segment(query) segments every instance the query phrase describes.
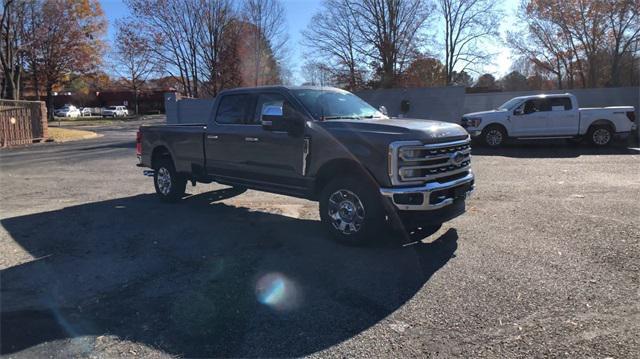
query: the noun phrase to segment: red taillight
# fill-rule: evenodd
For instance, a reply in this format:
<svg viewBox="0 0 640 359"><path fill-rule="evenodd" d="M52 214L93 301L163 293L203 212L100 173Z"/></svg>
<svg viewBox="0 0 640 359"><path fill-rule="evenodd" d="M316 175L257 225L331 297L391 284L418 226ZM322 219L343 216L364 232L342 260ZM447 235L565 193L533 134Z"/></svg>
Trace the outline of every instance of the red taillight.
<svg viewBox="0 0 640 359"><path fill-rule="evenodd" d="M635 112L633 111L628 111L626 114L629 119L631 122L635 122Z"/></svg>
<svg viewBox="0 0 640 359"><path fill-rule="evenodd" d="M136 152L138 156L142 155L142 134L139 130L136 134Z"/></svg>

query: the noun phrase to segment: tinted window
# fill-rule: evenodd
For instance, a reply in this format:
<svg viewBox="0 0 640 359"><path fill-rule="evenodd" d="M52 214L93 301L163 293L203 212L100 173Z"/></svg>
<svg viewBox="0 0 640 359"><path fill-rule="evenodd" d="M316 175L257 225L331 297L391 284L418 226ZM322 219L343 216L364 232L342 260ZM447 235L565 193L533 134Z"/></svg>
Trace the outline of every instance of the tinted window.
<svg viewBox="0 0 640 359"><path fill-rule="evenodd" d="M553 110L557 110L556 108L564 107L564 110L571 110L572 108L571 102L570 98L564 97L560 97L562 98L552 98L550 99L551 107Z"/></svg>
<svg viewBox="0 0 640 359"><path fill-rule="evenodd" d="M216 122L223 124L245 124L247 119L248 109L251 99L249 95L226 95L228 96L223 96L218 107L216 118Z"/></svg>
<svg viewBox="0 0 640 359"><path fill-rule="evenodd" d="M527 114L538 112L549 111L551 111L551 108L549 99L532 99L534 100L529 100L525 102L524 107L524 113Z"/></svg>
<svg viewBox="0 0 640 359"><path fill-rule="evenodd" d="M260 124L261 115L264 108L268 106L276 106L280 107L284 109L284 104L286 101L282 95L278 94L260 94L257 101L257 104L254 118L253 119L253 124Z"/></svg>

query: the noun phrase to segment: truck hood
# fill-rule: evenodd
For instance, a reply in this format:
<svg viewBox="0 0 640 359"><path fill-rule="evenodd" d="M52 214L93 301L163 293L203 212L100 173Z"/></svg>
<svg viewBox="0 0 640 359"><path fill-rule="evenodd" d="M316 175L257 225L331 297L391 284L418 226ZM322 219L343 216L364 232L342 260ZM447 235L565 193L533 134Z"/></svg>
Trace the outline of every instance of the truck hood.
<svg viewBox="0 0 640 359"><path fill-rule="evenodd" d="M472 117L480 117L480 118L484 117L488 117L492 116L501 115L507 112L506 110L490 110L488 111L484 111L468 113L463 115L463 117L471 118Z"/></svg>
<svg viewBox="0 0 640 359"><path fill-rule="evenodd" d="M403 140L418 140L424 143L434 143L458 140L467 138L468 134L462 127L457 124L430 120L410 119L362 119L360 120L333 120L313 123L329 132L341 137L349 133L357 137L368 137L375 138L380 141L389 143L394 141Z"/></svg>

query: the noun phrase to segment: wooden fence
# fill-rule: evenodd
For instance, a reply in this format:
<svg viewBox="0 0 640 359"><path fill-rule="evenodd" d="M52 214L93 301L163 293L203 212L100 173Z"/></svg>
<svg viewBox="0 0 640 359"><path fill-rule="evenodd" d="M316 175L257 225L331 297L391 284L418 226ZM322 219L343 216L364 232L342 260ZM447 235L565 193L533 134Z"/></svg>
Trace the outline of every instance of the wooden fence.
<svg viewBox="0 0 640 359"><path fill-rule="evenodd" d="M38 141L44 140L48 137L47 130L47 110L44 102L38 101L24 101L0 100L0 146L5 147L14 145L29 144Z"/></svg>

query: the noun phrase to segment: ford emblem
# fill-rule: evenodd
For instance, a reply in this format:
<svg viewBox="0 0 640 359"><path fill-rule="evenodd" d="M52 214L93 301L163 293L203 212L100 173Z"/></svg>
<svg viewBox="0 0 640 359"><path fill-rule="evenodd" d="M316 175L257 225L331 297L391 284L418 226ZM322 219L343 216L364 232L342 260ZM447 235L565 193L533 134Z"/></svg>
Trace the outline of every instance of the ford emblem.
<svg viewBox="0 0 640 359"><path fill-rule="evenodd" d="M465 157L465 156L462 152L458 151L455 151L451 156L451 161L454 165L458 166L464 161Z"/></svg>

